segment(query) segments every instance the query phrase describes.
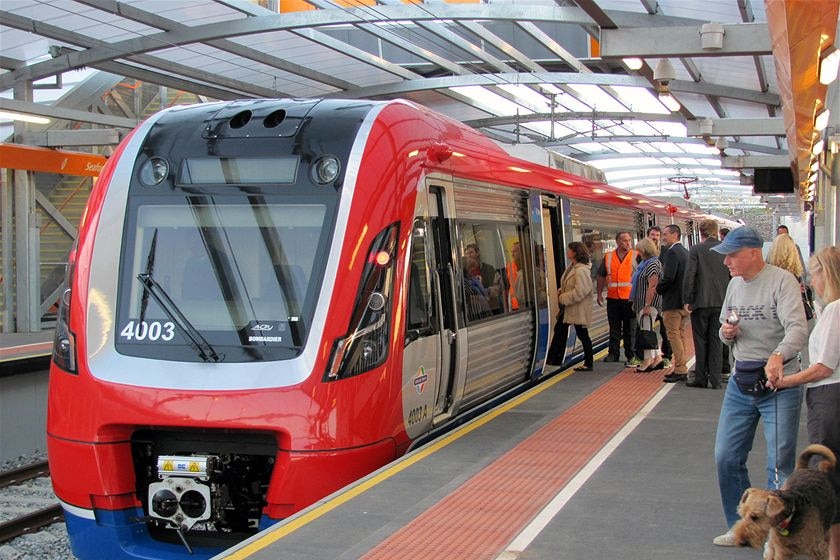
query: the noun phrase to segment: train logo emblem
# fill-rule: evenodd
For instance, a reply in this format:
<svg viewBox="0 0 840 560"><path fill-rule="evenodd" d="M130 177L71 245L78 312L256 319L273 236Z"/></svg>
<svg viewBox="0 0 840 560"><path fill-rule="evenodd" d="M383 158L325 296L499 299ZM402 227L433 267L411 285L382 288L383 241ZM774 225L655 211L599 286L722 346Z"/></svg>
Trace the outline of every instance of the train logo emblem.
<svg viewBox="0 0 840 560"><path fill-rule="evenodd" d="M420 366L416 375L412 380L412 382L416 390L418 395L420 395L423 393L428 377L425 372L425 368L422 366Z"/></svg>

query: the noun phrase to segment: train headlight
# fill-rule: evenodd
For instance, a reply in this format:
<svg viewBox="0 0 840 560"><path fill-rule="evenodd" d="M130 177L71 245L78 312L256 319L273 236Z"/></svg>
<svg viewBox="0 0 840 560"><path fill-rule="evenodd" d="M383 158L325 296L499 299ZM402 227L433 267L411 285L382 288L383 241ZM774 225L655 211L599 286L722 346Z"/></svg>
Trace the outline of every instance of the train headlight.
<svg viewBox="0 0 840 560"><path fill-rule="evenodd" d="M56 321L52 360L57 366L70 373L77 374L77 368L75 335L70 328L70 316L72 297L72 287L74 276L77 245L74 241L67 263L65 277L65 288L59 300L59 307Z"/></svg>
<svg viewBox="0 0 840 560"><path fill-rule="evenodd" d="M390 302L393 291L394 273L399 229L397 224L392 224L380 232L371 244L365 266L362 273L359 289L350 321L350 327L346 335L336 340L328 368L323 380L332 381L358 375L381 365L387 358L390 328Z"/></svg>
<svg viewBox="0 0 840 560"><path fill-rule="evenodd" d="M338 176L340 172L340 164L337 158L330 156L320 158L316 161L313 167L313 178L316 183L321 184L325 184L333 182Z"/></svg>
<svg viewBox="0 0 840 560"><path fill-rule="evenodd" d="M152 157L141 166L139 176L140 182L146 186L154 186L159 184L169 175L169 163L164 159L160 157Z"/></svg>

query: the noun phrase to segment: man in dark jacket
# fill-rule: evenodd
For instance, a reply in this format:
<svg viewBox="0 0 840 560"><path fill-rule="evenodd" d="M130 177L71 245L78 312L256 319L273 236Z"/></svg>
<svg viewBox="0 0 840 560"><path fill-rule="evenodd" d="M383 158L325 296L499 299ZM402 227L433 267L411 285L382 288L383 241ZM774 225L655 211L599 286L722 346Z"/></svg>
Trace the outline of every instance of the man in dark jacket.
<svg viewBox="0 0 840 560"><path fill-rule="evenodd" d="M701 222L699 226L702 242L692 247L689 252L687 268L683 285L683 294L685 301L685 309L690 312L696 361L693 379L687 381L686 386L706 388L707 384L716 389L721 387L722 357L722 345L718 334L720 327L720 312L730 277L728 268L724 265L722 255L710 249L721 243L718 239L718 223L714 220L708 219Z"/></svg>
<svg viewBox="0 0 840 560"><path fill-rule="evenodd" d="M665 227L662 232L662 243L665 256L663 262L663 272L660 280L655 290L663 296L663 320L673 353L674 363L674 371L664 377L663 381L671 383L686 380L688 371L686 365L687 357L689 313L684 309L683 284L687 266L688 252L681 242L681 230L679 226L672 224Z"/></svg>

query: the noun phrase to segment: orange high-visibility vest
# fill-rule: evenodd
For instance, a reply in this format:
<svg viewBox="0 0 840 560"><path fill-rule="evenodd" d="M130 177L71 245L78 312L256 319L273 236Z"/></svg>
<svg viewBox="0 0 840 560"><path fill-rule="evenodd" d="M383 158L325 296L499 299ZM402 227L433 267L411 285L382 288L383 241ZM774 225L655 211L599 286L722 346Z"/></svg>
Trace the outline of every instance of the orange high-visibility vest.
<svg viewBox="0 0 840 560"><path fill-rule="evenodd" d="M635 251L631 250L627 254L623 260L618 260L617 251L610 252L605 258L607 289L607 297L611 299L629 299L632 285L632 277L636 255Z"/></svg>

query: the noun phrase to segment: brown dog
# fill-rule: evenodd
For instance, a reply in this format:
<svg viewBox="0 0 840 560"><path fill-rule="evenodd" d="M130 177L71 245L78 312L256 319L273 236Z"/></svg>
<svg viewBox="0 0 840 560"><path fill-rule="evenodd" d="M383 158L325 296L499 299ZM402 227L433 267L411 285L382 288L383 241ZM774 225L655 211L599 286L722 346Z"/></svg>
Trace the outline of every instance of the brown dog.
<svg viewBox="0 0 840 560"><path fill-rule="evenodd" d="M798 554L806 555L815 560L826 560L828 556L828 533L835 511L835 495L833 487L825 473L835 468L836 458L830 449L822 445L814 444L808 446L799 456L795 470L785 482L781 490L769 490L749 488L744 492L737 510L741 518L733 527L737 545L758 548L765 546L764 560L789 560ZM821 456L825 459L817 466L818 470L808 470L808 464L812 456Z"/></svg>

